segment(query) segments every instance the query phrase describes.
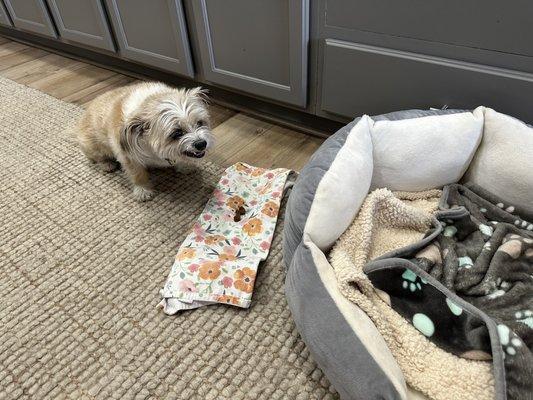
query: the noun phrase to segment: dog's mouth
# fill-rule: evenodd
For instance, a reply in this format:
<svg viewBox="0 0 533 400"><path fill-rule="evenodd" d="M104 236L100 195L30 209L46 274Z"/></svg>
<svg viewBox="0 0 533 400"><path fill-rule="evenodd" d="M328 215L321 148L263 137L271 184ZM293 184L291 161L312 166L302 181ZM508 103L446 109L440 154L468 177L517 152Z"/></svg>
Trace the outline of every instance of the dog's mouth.
<svg viewBox="0 0 533 400"><path fill-rule="evenodd" d="M185 152L181 153L187 157L192 158L199 159L204 157L206 153L206 151L187 151ZM171 167L175 165L177 161L175 161L169 158L165 158L165 159Z"/></svg>
<svg viewBox="0 0 533 400"><path fill-rule="evenodd" d="M185 156L192 158L202 158L207 153L204 151L187 151L183 154L185 154Z"/></svg>

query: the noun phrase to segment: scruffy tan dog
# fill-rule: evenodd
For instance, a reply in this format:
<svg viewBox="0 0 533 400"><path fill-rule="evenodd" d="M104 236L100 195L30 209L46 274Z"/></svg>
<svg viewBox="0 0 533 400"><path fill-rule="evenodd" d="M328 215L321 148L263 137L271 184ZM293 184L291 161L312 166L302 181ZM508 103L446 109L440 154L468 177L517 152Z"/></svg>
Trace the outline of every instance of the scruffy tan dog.
<svg viewBox="0 0 533 400"><path fill-rule="evenodd" d="M109 91L92 101L79 123L77 133L82 151L92 162L97 163L105 172L112 172L118 169L121 165L133 184L134 197L141 202L151 199L154 194L149 178L148 167L167 167L175 165L181 160L202 158L212 145L213 138L209 125L209 116L206 104L205 92L201 88L187 89L176 89L162 83L144 82Z"/></svg>

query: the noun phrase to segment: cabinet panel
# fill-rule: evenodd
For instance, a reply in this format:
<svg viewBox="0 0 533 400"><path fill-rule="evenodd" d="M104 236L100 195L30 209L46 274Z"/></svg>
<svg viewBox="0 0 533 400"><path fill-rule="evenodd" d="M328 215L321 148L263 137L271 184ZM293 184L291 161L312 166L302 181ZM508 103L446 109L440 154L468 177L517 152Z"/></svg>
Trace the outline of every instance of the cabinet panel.
<svg viewBox="0 0 533 400"><path fill-rule="evenodd" d="M48 0L49 7L61 36L66 39L99 48L114 51L115 49L101 0Z"/></svg>
<svg viewBox="0 0 533 400"><path fill-rule="evenodd" d="M193 2L195 24L198 34L202 67L206 79L211 82L250 93L303 107L306 105L307 85L308 13L308 0L201 0Z"/></svg>
<svg viewBox="0 0 533 400"><path fill-rule="evenodd" d="M172 72L192 77L194 75L182 3L178 0L106 0L117 38L120 52L124 57Z"/></svg>
<svg viewBox="0 0 533 400"><path fill-rule="evenodd" d="M44 0L4 0L6 6L10 15L14 25L18 28L41 34L55 38L57 37L52 21L50 17Z"/></svg>
<svg viewBox="0 0 533 400"><path fill-rule="evenodd" d="M530 38L533 24L533 2L526 0L503 1L499 0L457 0L439 1L417 0L404 1L392 0L324 0L325 26L368 32L380 33L398 37L410 38L514 54L533 55L533 47L530 40L522 40L519 38Z"/></svg>
<svg viewBox="0 0 533 400"><path fill-rule="evenodd" d="M322 89L321 110L351 118L363 114L373 115L402 109L435 107L440 108L445 105L451 108L472 108L479 105L485 105L528 121L533 121L533 114L529 99L533 98L533 76L529 74L478 65L394 50L333 40L326 40L324 48L324 61L323 74L321 79Z"/></svg>
<svg viewBox="0 0 533 400"><path fill-rule="evenodd" d="M3 0L0 0L0 25L3 25L12 26L11 22L6 9L2 1Z"/></svg>

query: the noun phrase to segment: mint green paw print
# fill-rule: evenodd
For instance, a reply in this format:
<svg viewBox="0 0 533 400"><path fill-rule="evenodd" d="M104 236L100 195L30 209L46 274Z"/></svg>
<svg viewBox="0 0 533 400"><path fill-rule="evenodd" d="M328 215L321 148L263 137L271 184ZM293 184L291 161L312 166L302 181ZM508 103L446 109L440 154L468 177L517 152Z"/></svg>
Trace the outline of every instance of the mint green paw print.
<svg viewBox="0 0 533 400"><path fill-rule="evenodd" d="M533 311L531 310L521 310L523 311L518 311L515 313L515 317L516 321L524 324L528 326L529 326L529 328L533 329Z"/></svg>
<svg viewBox="0 0 533 400"><path fill-rule="evenodd" d="M420 282L416 282L417 278L417 275L412 271L408 269L406 269L402 275L403 280L402 283L402 287L407 290L407 289L411 291L412 292L414 292L418 290L422 290L422 286L421 286ZM422 279L420 280L425 283Z"/></svg>
<svg viewBox="0 0 533 400"><path fill-rule="evenodd" d="M472 268L473 264L473 260L470 257L466 256L464 257L459 257L458 260L459 265L459 269L464 269L462 268L468 269Z"/></svg>
<svg viewBox="0 0 533 400"><path fill-rule="evenodd" d="M457 229L455 226L451 225L452 226L447 226L445 227L443 232L444 236L448 237L452 237L457 233Z"/></svg>
<svg viewBox="0 0 533 400"><path fill-rule="evenodd" d="M483 234L490 237L493 235L494 229L493 227L484 224L480 224L478 228L481 232Z"/></svg>
<svg viewBox="0 0 533 400"><path fill-rule="evenodd" d="M435 331L435 326L431 319L426 315L422 313L418 313L413 316L412 322L414 327L427 337L431 337Z"/></svg>
<svg viewBox="0 0 533 400"><path fill-rule="evenodd" d="M522 346L522 342L520 338L505 325L499 324L497 327L498 334L500 339L500 342L504 351L504 357L507 355L512 356L516 355L518 348Z"/></svg>

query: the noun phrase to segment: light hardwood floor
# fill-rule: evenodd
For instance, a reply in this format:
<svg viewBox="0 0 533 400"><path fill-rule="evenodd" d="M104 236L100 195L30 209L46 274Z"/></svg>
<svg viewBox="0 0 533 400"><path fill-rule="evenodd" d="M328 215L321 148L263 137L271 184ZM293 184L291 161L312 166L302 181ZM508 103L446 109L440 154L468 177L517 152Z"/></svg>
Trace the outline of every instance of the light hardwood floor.
<svg viewBox="0 0 533 400"><path fill-rule="evenodd" d="M79 105L83 107L100 94L135 81L137 79L119 73L13 41L0 36L0 75L44 92L59 99ZM324 140L267 122L215 105L211 105L212 122L217 141L215 150L209 155L209 160L223 166L227 166L239 161L262 167L286 167L299 171Z"/></svg>

